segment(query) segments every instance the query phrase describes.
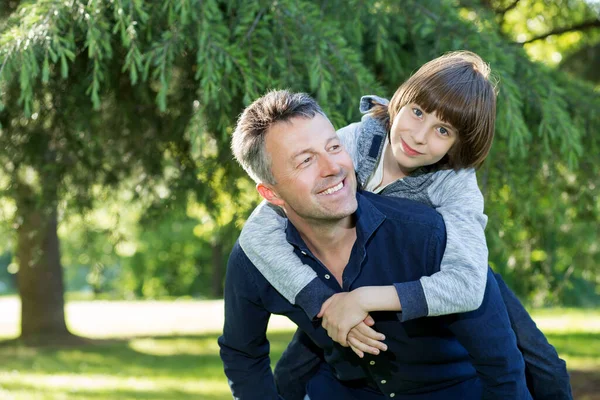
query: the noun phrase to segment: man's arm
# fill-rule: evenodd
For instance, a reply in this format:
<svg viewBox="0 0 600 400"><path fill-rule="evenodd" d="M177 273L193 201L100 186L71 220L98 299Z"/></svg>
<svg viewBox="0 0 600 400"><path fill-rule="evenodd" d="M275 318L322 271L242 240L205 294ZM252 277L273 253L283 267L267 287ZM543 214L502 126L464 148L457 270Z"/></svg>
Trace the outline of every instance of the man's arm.
<svg viewBox="0 0 600 400"><path fill-rule="evenodd" d="M277 363L275 367L274 375L279 394L287 400L301 400L305 399L306 391L306 386L310 380L320 368L320 364L324 362L323 350L318 347L310 338L306 333L298 329Z"/></svg>
<svg viewBox="0 0 600 400"><path fill-rule="evenodd" d="M269 353L270 349L266 334L270 314L262 304L257 286L248 267L249 262L237 242L230 256L227 270L224 295L225 301L225 322L222 336L217 340L221 349L220 353L234 399L251 400L274 400L279 399L270 365Z"/></svg>

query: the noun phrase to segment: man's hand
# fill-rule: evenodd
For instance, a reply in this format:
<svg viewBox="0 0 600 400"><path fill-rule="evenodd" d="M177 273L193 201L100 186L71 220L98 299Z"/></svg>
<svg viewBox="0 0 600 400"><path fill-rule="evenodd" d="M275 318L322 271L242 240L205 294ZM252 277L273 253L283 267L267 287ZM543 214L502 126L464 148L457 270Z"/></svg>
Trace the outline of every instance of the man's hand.
<svg viewBox="0 0 600 400"><path fill-rule="evenodd" d="M349 332L347 341L351 349L361 358L363 358L365 352L375 355L378 355L380 351L387 351L387 346L381 340L385 340L385 336L371 328L374 324L373 318L369 315L365 320L354 327Z"/></svg>

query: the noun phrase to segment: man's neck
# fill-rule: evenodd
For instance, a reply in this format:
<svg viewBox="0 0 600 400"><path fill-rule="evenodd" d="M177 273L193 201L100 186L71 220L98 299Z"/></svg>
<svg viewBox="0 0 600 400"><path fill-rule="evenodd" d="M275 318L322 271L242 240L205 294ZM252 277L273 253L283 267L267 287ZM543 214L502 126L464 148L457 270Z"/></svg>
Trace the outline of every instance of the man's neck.
<svg viewBox="0 0 600 400"><path fill-rule="evenodd" d="M356 228L354 214L338 221L320 221L297 219L298 218L290 219L300 234L310 251L320 260L342 285L342 275L345 267L349 260L351 251L356 239Z"/></svg>

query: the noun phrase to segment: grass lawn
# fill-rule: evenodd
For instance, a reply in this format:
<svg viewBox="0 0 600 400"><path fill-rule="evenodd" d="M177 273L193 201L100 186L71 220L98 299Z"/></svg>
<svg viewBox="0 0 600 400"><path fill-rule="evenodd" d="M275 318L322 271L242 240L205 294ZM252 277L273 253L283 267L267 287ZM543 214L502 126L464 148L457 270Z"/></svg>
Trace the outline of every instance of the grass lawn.
<svg viewBox="0 0 600 400"><path fill-rule="evenodd" d="M218 354L217 337L222 321L222 302L108 302L99 307L97 302L78 302L67 306L68 323L74 332L97 338L113 338L104 344L77 348L51 348L35 349L0 345L0 399L153 399L157 400L186 399L218 400L231 398ZM555 309L534 312L534 317L570 368L576 400L599 400L600 376L600 311ZM273 363L277 360L291 337L290 324L276 319L269 332ZM6 337L14 333L14 311L0 298L0 336ZM111 312L102 313L107 307Z"/></svg>

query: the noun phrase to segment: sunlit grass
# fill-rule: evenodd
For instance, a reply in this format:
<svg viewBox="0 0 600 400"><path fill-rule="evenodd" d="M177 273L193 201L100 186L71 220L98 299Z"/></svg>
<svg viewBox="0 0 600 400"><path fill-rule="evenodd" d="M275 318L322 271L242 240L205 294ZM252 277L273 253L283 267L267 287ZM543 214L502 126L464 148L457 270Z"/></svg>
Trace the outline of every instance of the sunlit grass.
<svg viewBox="0 0 600 400"><path fill-rule="evenodd" d="M0 347L0 358L4 361L0 367L0 398L29 399L202 399L212 400L231 398L218 354L217 333L197 336L135 339L105 345L68 349L36 349ZM271 333L273 363L277 360L291 337L291 332ZM3 395L9 393L9 397Z"/></svg>
<svg viewBox="0 0 600 400"><path fill-rule="evenodd" d="M97 338L123 338L99 345L74 348L33 348L0 346L0 399L30 400L87 399L137 399L166 400L182 399L223 400L231 398L218 351L217 338L222 325L222 302L185 301L178 302L71 302L67 307L68 324L74 332ZM578 399L597 399L585 389L592 382L600 383L600 310L549 309L532 312L537 323L567 362L573 378L573 385ZM15 298L0 298L0 337L14 337L18 332L18 303ZM283 319L274 318L269 333L273 366L292 336L291 325Z"/></svg>

